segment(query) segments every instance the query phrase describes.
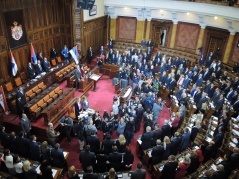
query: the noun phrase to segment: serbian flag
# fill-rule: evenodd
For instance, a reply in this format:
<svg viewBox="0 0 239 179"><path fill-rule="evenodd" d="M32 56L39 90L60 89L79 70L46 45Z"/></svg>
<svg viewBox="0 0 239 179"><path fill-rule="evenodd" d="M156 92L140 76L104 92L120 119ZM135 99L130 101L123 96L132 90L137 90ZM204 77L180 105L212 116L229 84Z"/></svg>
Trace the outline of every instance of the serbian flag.
<svg viewBox="0 0 239 179"><path fill-rule="evenodd" d="M18 68L13 55L11 49L10 51L10 56L11 60L12 72L13 76L16 76L18 69Z"/></svg>
<svg viewBox="0 0 239 179"><path fill-rule="evenodd" d="M30 46L31 54L31 59L32 63L37 64L37 60L36 56L33 45L32 44L31 42L31 48Z"/></svg>
<svg viewBox="0 0 239 179"><path fill-rule="evenodd" d="M79 53L78 55L78 49L76 45L75 47L74 47L69 51L72 57L75 61L76 64L79 64L78 57Z"/></svg>
<svg viewBox="0 0 239 179"><path fill-rule="evenodd" d="M8 114L8 108L5 95L3 89L1 85L0 87L0 104L3 108L6 114L7 112Z"/></svg>

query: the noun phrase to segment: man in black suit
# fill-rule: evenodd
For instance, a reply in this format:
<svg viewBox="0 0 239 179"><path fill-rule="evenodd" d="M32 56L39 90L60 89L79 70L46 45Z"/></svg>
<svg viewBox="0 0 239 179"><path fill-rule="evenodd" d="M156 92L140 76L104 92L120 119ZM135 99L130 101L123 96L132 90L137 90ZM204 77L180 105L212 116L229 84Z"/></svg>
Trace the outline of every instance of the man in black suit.
<svg viewBox="0 0 239 179"><path fill-rule="evenodd" d="M202 104L206 102L207 100L206 95L207 94L203 92L202 96L199 100L196 106L197 106L197 109L200 110L202 106Z"/></svg>
<svg viewBox="0 0 239 179"><path fill-rule="evenodd" d="M69 145L71 141L71 132L73 125L73 119L68 116L64 116L57 122L61 125L62 129L62 130L65 134L67 138Z"/></svg>
<svg viewBox="0 0 239 179"><path fill-rule="evenodd" d="M226 179L226 177L227 179L226 174L224 170L224 166L220 164L217 166L217 171L214 172L210 178L211 179Z"/></svg>
<svg viewBox="0 0 239 179"><path fill-rule="evenodd" d="M20 96L21 97L21 101L24 106L26 103L26 97L22 87L19 87L18 91L17 96Z"/></svg>
<svg viewBox="0 0 239 179"><path fill-rule="evenodd" d="M177 155L179 150L179 149L182 139L179 133L180 132L175 132L173 139L171 141L171 145L170 150L171 148L170 153L173 155Z"/></svg>
<svg viewBox="0 0 239 179"><path fill-rule="evenodd" d="M16 137L16 142L15 140L16 144L17 154L20 154L18 155L25 158L29 158L30 151L29 144L29 140L25 138L24 137L24 132L22 131L20 131L17 138Z"/></svg>
<svg viewBox="0 0 239 179"><path fill-rule="evenodd" d="M0 136L1 144L4 148L5 149L9 149L10 145L9 137L7 133L5 131L5 127L4 126L0 126Z"/></svg>
<svg viewBox="0 0 239 179"><path fill-rule="evenodd" d="M152 139L153 137L153 133L151 132L151 128L152 127L148 126L146 128L146 133L143 134L141 138L142 143L141 146L142 151L146 150L147 149L151 148Z"/></svg>
<svg viewBox="0 0 239 179"><path fill-rule="evenodd" d="M36 69L37 75L40 75L43 71L42 65L39 59L37 62ZM43 63L44 63L44 62L43 61Z"/></svg>
<svg viewBox="0 0 239 179"><path fill-rule="evenodd" d="M29 120L26 115L27 114L22 114L22 118L20 120L19 124L21 131L23 131L25 136L29 137L30 136L31 124Z"/></svg>
<svg viewBox="0 0 239 179"><path fill-rule="evenodd" d="M39 63L43 66L44 61L43 57L42 52L39 52L38 57L37 55L37 60L41 62Z"/></svg>
<svg viewBox="0 0 239 179"><path fill-rule="evenodd" d="M140 130L140 125L143 117L144 109L142 106L142 104L137 104L139 105L135 108L136 112L135 128L135 132L141 131Z"/></svg>
<svg viewBox="0 0 239 179"><path fill-rule="evenodd" d="M98 179L99 177L99 175L95 173L93 173L93 167L92 166L88 166L86 172L87 170L87 172L83 174L83 179Z"/></svg>
<svg viewBox="0 0 239 179"><path fill-rule="evenodd" d="M162 160L162 155L164 152L164 148L161 144L161 140L159 139L157 139L156 144L156 145L152 150L151 154L152 158L151 156L152 161L151 159L152 165L154 165L160 163Z"/></svg>
<svg viewBox="0 0 239 179"><path fill-rule="evenodd" d="M194 84L195 84L198 78L198 74L197 71L194 71L194 73L192 77L191 83Z"/></svg>
<svg viewBox="0 0 239 179"><path fill-rule="evenodd" d="M50 52L50 59L56 59L57 58L57 54L55 48L53 47Z"/></svg>
<svg viewBox="0 0 239 179"><path fill-rule="evenodd" d="M224 98L222 94L221 93L219 100L214 103L215 109L216 114L218 115L223 106L224 100Z"/></svg>
<svg viewBox="0 0 239 179"><path fill-rule="evenodd" d="M58 143L56 143L54 147L51 151L52 163L52 165L59 168L63 168L65 164L65 160L63 151L64 150L60 149L60 144Z"/></svg>
<svg viewBox="0 0 239 179"><path fill-rule="evenodd" d="M40 147L38 143L36 142L36 138L37 139L35 135L33 135L30 137L30 141L31 140L29 144L30 148L30 159L34 161L39 161L41 153Z"/></svg>
<svg viewBox="0 0 239 179"><path fill-rule="evenodd" d="M238 162L239 160L239 148L235 147L233 150L233 154L231 154L230 159L231 165L233 169L234 169L238 168L239 164Z"/></svg>
<svg viewBox="0 0 239 179"><path fill-rule="evenodd" d="M215 91L214 83L211 83L210 89L208 91L208 97L211 98L212 98Z"/></svg>
<svg viewBox="0 0 239 179"><path fill-rule="evenodd" d="M147 47L151 47L150 48L154 45L153 44L150 38L149 41L147 43Z"/></svg>
<svg viewBox="0 0 239 179"><path fill-rule="evenodd" d="M79 89L79 81L82 76L79 65L76 65L76 69L74 70L75 84L75 88L78 89Z"/></svg>
<svg viewBox="0 0 239 179"><path fill-rule="evenodd" d="M21 118L23 113L24 113L24 105L21 100L21 96L18 96L17 94L16 105L17 113L19 117L20 118Z"/></svg>
<svg viewBox="0 0 239 179"><path fill-rule="evenodd" d="M96 132L92 131L90 136L89 134L86 138L86 144L90 146L92 153L93 151L96 155L99 151L100 149L100 141L98 137L95 133Z"/></svg>
<svg viewBox="0 0 239 179"><path fill-rule="evenodd" d="M198 87L197 86L196 93L195 91L193 95L194 101L196 104L197 104L201 98L202 96L201 89Z"/></svg>
<svg viewBox="0 0 239 179"><path fill-rule="evenodd" d="M214 103L219 100L220 96L220 89L218 88L216 88L214 93L211 99L213 103Z"/></svg>
<svg viewBox="0 0 239 179"><path fill-rule="evenodd" d="M233 89L236 90L238 88L239 84L239 77L235 77L235 79L232 84Z"/></svg>
<svg viewBox="0 0 239 179"><path fill-rule="evenodd" d="M142 165L143 166L141 162L138 162L137 167L137 169L133 171L131 175L131 179L145 179L146 177L146 170L142 169Z"/></svg>
<svg viewBox="0 0 239 179"><path fill-rule="evenodd" d="M203 81L207 81L209 79L210 75L209 69L207 67L206 70L203 75Z"/></svg>
<svg viewBox="0 0 239 179"><path fill-rule="evenodd" d="M79 115L80 115L81 110L82 112L82 107L81 102L79 97L76 102L74 104L76 119L77 120Z"/></svg>
<svg viewBox="0 0 239 179"><path fill-rule="evenodd" d="M87 167L92 166L94 166L96 162L96 158L95 153L91 152L90 151L90 145L86 145L85 148L86 149L80 152L79 160L81 164L84 171L87 171Z"/></svg>
<svg viewBox="0 0 239 179"><path fill-rule="evenodd" d="M27 67L30 79L34 79L35 75L35 70L32 65L30 61L28 64L28 69Z"/></svg>
<svg viewBox="0 0 239 179"><path fill-rule="evenodd" d="M110 167L110 168L114 168L117 172L121 170L120 169L122 158L122 154L118 153L118 149L117 146L113 146L113 152L108 155L108 159Z"/></svg>
<svg viewBox="0 0 239 179"><path fill-rule="evenodd" d="M153 136L153 140L152 145L155 146L156 144L157 139L161 139L162 131L162 130L159 125L159 124L156 123L154 126Z"/></svg>
<svg viewBox="0 0 239 179"><path fill-rule="evenodd" d="M218 132L214 137L215 146L217 149L220 148L221 144L222 146L223 137L224 139L224 134L222 130L223 127L222 126L218 128Z"/></svg>
<svg viewBox="0 0 239 179"><path fill-rule="evenodd" d="M168 158L169 161L165 164L161 173L162 175L161 174L161 179L172 179L174 178L176 173L176 168L178 167L178 163L179 162L175 161L175 157L174 155L170 155Z"/></svg>
<svg viewBox="0 0 239 179"><path fill-rule="evenodd" d="M210 144L204 149L203 150L204 159L203 163L207 162L209 159L214 158L216 154L216 150L217 150L215 147L215 143L216 142L212 141L208 143Z"/></svg>
<svg viewBox="0 0 239 179"><path fill-rule="evenodd" d="M169 122L170 121L166 120L165 119L164 124L161 129L162 129L161 141L162 140L163 141L165 136L166 136L170 137L171 135L171 128L169 124Z"/></svg>
<svg viewBox="0 0 239 179"><path fill-rule="evenodd" d="M50 70L50 63L48 62L46 57L44 58L43 67L45 72L49 72Z"/></svg>
<svg viewBox="0 0 239 179"><path fill-rule="evenodd" d="M93 52L91 47L90 46L87 52L88 62L88 64L91 64L93 55Z"/></svg>

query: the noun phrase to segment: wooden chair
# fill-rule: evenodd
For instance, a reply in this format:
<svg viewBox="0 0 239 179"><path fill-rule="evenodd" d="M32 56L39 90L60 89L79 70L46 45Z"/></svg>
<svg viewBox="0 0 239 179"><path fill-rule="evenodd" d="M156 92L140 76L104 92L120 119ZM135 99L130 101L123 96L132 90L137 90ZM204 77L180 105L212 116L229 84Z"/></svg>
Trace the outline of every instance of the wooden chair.
<svg viewBox="0 0 239 179"><path fill-rule="evenodd" d="M34 105L30 108L31 116L31 118L35 118L39 115L41 111L41 107L40 107L36 104Z"/></svg>
<svg viewBox="0 0 239 179"><path fill-rule="evenodd" d="M16 87L17 86L18 87L22 85L22 81L20 77L18 77L14 79Z"/></svg>
<svg viewBox="0 0 239 179"><path fill-rule="evenodd" d="M52 59L51 61L51 65L54 66L58 65L57 64L56 59Z"/></svg>
<svg viewBox="0 0 239 179"><path fill-rule="evenodd" d="M38 88L42 90L42 91L46 89L46 84L45 86L43 82L41 82L38 86Z"/></svg>
<svg viewBox="0 0 239 179"><path fill-rule="evenodd" d="M43 99L45 103L49 104L48 105L52 103L53 101L52 97L51 99L49 95L46 95Z"/></svg>
<svg viewBox="0 0 239 179"><path fill-rule="evenodd" d="M7 92L11 92L13 89L12 83L10 82L9 82L5 84L5 88Z"/></svg>
<svg viewBox="0 0 239 179"><path fill-rule="evenodd" d="M53 99L56 99L58 95L56 95L54 91L52 91L49 93L49 97Z"/></svg>
<svg viewBox="0 0 239 179"><path fill-rule="evenodd" d="M26 92L26 97L27 97L31 99L36 96L36 95L37 94L32 92L34 91L30 90Z"/></svg>
<svg viewBox="0 0 239 179"><path fill-rule="evenodd" d="M20 75L20 77L23 83L26 83L28 78L25 72L21 72Z"/></svg>
<svg viewBox="0 0 239 179"><path fill-rule="evenodd" d="M55 94L59 94L58 95L59 98L60 94L63 94L63 90L58 87L54 90Z"/></svg>
<svg viewBox="0 0 239 179"><path fill-rule="evenodd" d="M42 98L41 100L37 102L38 107L41 107L42 110L47 107L47 102L46 104Z"/></svg>
<svg viewBox="0 0 239 179"><path fill-rule="evenodd" d="M62 63L62 60L60 55L58 58L57 56L57 61L58 63Z"/></svg>
<svg viewBox="0 0 239 179"><path fill-rule="evenodd" d="M42 91L42 90L38 88L40 87L36 86L31 90L35 93L38 94Z"/></svg>

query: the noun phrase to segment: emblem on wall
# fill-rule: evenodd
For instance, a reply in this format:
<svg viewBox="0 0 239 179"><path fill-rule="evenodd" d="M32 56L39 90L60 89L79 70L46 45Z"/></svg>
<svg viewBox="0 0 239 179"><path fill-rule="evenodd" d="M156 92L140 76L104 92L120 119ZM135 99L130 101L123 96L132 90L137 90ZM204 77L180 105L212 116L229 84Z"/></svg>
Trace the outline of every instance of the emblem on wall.
<svg viewBox="0 0 239 179"><path fill-rule="evenodd" d="M22 37L23 33L22 26L21 24L17 24L19 23L15 21L13 23L14 26L9 27L11 28L12 37L13 39L18 40Z"/></svg>

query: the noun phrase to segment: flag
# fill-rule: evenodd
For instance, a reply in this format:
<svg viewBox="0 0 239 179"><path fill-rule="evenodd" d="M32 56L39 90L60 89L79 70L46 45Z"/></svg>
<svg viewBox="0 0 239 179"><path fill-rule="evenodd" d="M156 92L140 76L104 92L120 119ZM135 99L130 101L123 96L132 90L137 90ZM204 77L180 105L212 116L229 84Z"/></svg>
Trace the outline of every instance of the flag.
<svg viewBox="0 0 239 179"><path fill-rule="evenodd" d="M79 63L78 58L78 50L76 49L78 49L76 45L75 47L74 47L69 51L73 59L75 60L76 64L78 64Z"/></svg>
<svg viewBox="0 0 239 179"><path fill-rule="evenodd" d="M3 89L1 85L0 88L0 104L3 108L5 112L8 112L8 108L5 95Z"/></svg>
<svg viewBox="0 0 239 179"><path fill-rule="evenodd" d="M11 49L10 51L10 56L11 60L12 72L13 76L16 76L18 69L18 68L13 55Z"/></svg>
<svg viewBox="0 0 239 179"><path fill-rule="evenodd" d="M33 45L32 44L31 42L31 48L30 46L31 54L31 59L32 63L37 64L37 60L36 56Z"/></svg>

